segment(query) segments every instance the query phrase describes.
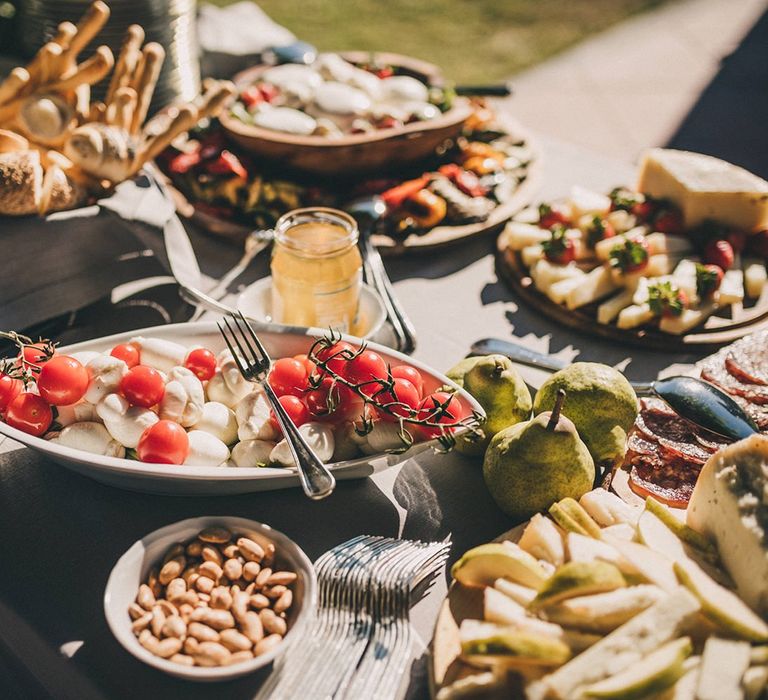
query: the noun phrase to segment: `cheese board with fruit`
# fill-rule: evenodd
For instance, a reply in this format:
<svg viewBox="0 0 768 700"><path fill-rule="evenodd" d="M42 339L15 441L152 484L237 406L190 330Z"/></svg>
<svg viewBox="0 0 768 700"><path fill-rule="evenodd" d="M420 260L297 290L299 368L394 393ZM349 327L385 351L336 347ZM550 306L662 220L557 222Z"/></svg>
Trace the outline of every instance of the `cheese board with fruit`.
<svg viewBox="0 0 768 700"><path fill-rule="evenodd" d="M635 188L617 187L606 195L575 186L568 198L524 211L506 226L498 241L498 271L521 297L564 325L607 338L660 349L685 348L728 343L768 323L768 291L766 265L768 257L768 182L724 161L700 154L653 148L644 155Z"/></svg>

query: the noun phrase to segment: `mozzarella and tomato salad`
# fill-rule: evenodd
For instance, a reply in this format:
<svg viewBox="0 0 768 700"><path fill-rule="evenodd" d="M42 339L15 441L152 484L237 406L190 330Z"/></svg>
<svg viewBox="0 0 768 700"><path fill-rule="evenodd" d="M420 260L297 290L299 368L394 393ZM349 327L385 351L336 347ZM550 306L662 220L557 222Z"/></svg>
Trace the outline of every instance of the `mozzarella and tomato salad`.
<svg viewBox="0 0 768 700"><path fill-rule="evenodd" d="M296 466L263 387L245 380L229 350L217 354L205 347L187 347L165 339L136 337L105 352L60 353L50 343L24 344L18 357L4 362L5 373L0 375L0 416L8 426L62 445L98 454L152 463L216 467ZM332 339L314 346L319 367L306 355L276 359L267 378L278 400L323 462L339 462L366 454L405 449L412 443L440 435L463 418L460 400L447 392L425 393L425 377L410 365L391 366L375 351Z"/></svg>
<svg viewBox="0 0 768 700"><path fill-rule="evenodd" d="M766 261L768 257L768 231L749 233L710 221L691 229L684 226L681 210L667 200L655 198L620 186L606 195L576 186L566 200L544 204L508 224L499 241L500 249L519 255L535 287L553 301L570 309L593 308L598 322L628 329L651 325L671 334L682 334L702 324L710 315L730 305L747 303L760 297L766 285Z"/></svg>

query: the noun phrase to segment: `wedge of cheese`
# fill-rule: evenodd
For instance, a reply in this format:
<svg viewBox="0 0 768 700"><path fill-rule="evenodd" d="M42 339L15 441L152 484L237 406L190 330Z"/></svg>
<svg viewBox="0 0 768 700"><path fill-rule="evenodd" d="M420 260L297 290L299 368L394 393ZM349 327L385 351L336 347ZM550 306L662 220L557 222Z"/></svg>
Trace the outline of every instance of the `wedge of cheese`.
<svg viewBox="0 0 768 700"><path fill-rule="evenodd" d="M696 695L697 700L743 700L742 678L749 665L750 657L750 646L748 642L710 637L706 642L702 657Z"/></svg>
<svg viewBox="0 0 768 700"><path fill-rule="evenodd" d="M687 523L694 529L714 538L723 563L736 585L740 597L757 612L763 615L768 614L768 534L764 525L768 520L768 437L757 434L720 450L710 458L702 469L692 495L687 513Z"/></svg>
<svg viewBox="0 0 768 700"><path fill-rule="evenodd" d="M668 199L681 208L686 227L694 227L709 219L747 231L756 231L768 226L768 182L737 166L710 156L684 151L657 148L646 151L641 163L637 185L637 190L653 197Z"/></svg>

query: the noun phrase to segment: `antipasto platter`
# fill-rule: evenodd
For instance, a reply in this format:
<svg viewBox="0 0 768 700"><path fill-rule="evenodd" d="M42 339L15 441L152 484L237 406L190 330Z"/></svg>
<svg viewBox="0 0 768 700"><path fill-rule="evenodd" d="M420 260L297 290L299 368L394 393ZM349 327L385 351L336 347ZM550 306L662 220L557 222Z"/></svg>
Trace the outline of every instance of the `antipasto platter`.
<svg viewBox="0 0 768 700"><path fill-rule="evenodd" d="M605 338L651 348L682 350L728 343L768 324L768 293L766 285L766 261L768 257L768 211L765 205L768 183L735 166L701 154L655 149L645 155L635 188L618 187L605 194L574 187L569 198L522 212L500 235L497 247L497 268L501 277L527 302L563 325Z"/></svg>

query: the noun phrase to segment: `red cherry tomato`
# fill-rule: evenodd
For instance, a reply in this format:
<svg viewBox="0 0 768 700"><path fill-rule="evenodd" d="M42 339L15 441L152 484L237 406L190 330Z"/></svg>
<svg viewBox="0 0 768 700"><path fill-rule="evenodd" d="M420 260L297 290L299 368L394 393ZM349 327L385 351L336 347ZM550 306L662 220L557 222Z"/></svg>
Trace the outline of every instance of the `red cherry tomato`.
<svg viewBox="0 0 768 700"><path fill-rule="evenodd" d="M275 361L269 376L269 382L275 392L279 396L290 395L298 397L302 396L307 386L307 370L304 364L298 360L293 358L281 358Z"/></svg>
<svg viewBox="0 0 768 700"><path fill-rule="evenodd" d="M280 396L278 400L296 426L299 427L308 421L310 417L308 408L302 400L295 396L289 395ZM274 427L280 431L280 425L273 411L270 418Z"/></svg>
<svg viewBox="0 0 768 700"><path fill-rule="evenodd" d="M0 375L0 412L4 412L10 402L20 394L23 388L23 383L21 380L10 377L7 375Z"/></svg>
<svg viewBox="0 0 768 700"><path fill-rule="evenodd" d="M420 405L420 398L418 390L409 380L400 378L394 378L394 390L381 393L374 398L377 405L382 406L390 403L405 404L391 407L391 411L397 416L408 418L411 414L410 409L417 409ZM383 410L377 411L383 420L395 420L394 416Z"/></svg>
<svg viewBox="0 0 768 700"><path fill-rule="evenodd" d="M187 433L178 423L168 420L161 420L144 430L140 438L137 448L138 457L142 462L181 465L187 457L189 450L189 441Z"/></svg>
<svg viewBox="0 0 768 700"><path fill-rule="evenodd" d="M299 354L301 355L296 355L292 358L302 363L306 370L308 377L312 375L317 369L316 365L310 360L306 354Z"/></svg>
<svg viewBox="0 0 768 700"><path fill-rule="evenodd" d="M76 359L65 355L57 355L43 365L37 380L37 384L40 395L49 404L60 406L74 404L82 398L88 387L90 379L87 369Z"/></svg>
<svg viewBox="0 0 768 700"><path fill-rule="evenodd" d="M423 397L424 387L423 377L417 369L408 365L399 365L391 368L391 373L394 378L399 378L408 380L416 389L418 391L419 397Z"/></svg>
<svg viewBox="0 0 768 700"><path fill-rule="evenodd" d="M708 243L704 250L703 258L705 263L716 265L724 270L728 270L733 266L734 260L734 251L730 243L725 240L713 240Z"/></svg>
<svg viewBox="0 0 768 700"><path fill-rule="evenodd" d="M348 357L355 353L355 348L350 344L344 341L340 341L331 346L318 349L315 355L321 361L325 362L329 371L337 375L343 375L344 369L348 361Z"/></svg>
<svg viewBox="0 0 768 700"><path fill-rule="evenodd" d="M128 343L116 345L111 351L110 355L123 361L130 369L140 363L140 351L135 345Z"/></svg>
<svg viewBox="0 0 768 700"><path fill-rule="evenodd" d="M53 417L51 407L40 395L24 392L17 395L8 405L5 420L8 425L12 427L34 436L41 436L46 432L52 423Z"/></svg>
<svg viewBox="0 0 768 700"><path fill-rule="evenodd" d="M129 370L122 380L120 386L120 390L127 400L133 405L149 408L155 405L161 401L165 392L165 387L162 375L155 369L142 365L137 365Z"/></svg>
<svg viewBox="0 0 768 700"><path fill-rule="evenodd" d="M325 417L331 415L331 408L329 404L329 397L333 381L330 377L326 377L321 382L318 388L307 391L304 398L310 414L314 417Z"/></svg>
<svg viewBox="0 0 768 700"><path fill-rule="evenodd" d="M184 366L195 374L202 382L211 379L215 373L217 363L215 355L210 350L203 348L196 348L189 352L184 362Z"/></svg>
<svg viewBox="0 0 768 700"><path fill-rule="evenodd" d="M420 402L419 420L428 420L433 423L448 424L458 422L463 417L461 406L458 399L452 394L445 392L439 391L428 395ZM433 437L440 434L440 429L436 427L422 426L421 430L428 437ZM439 407L447 403L445 411L439 416L435 415Z"/></svg>
<svg viewBox="0 0 768 700"><path fill-rule="evenodd" d="M344 369L344 376L348 381L357 385L362 385L360 388L366 395L371 396L381 388L380 385L372 380L386 380L388 375L386 363L382 357L376 353L370 350L365 350L356 357L348 362Z"/></svg>
<svg viewBox="0 0 768 700"><path fill-rule="evenodd" d="M24 361L27 365L31 365L34 367L39 368L50 359L47 355L43 346L38 344L38 345L24 346L22 353Z"/></svg>

